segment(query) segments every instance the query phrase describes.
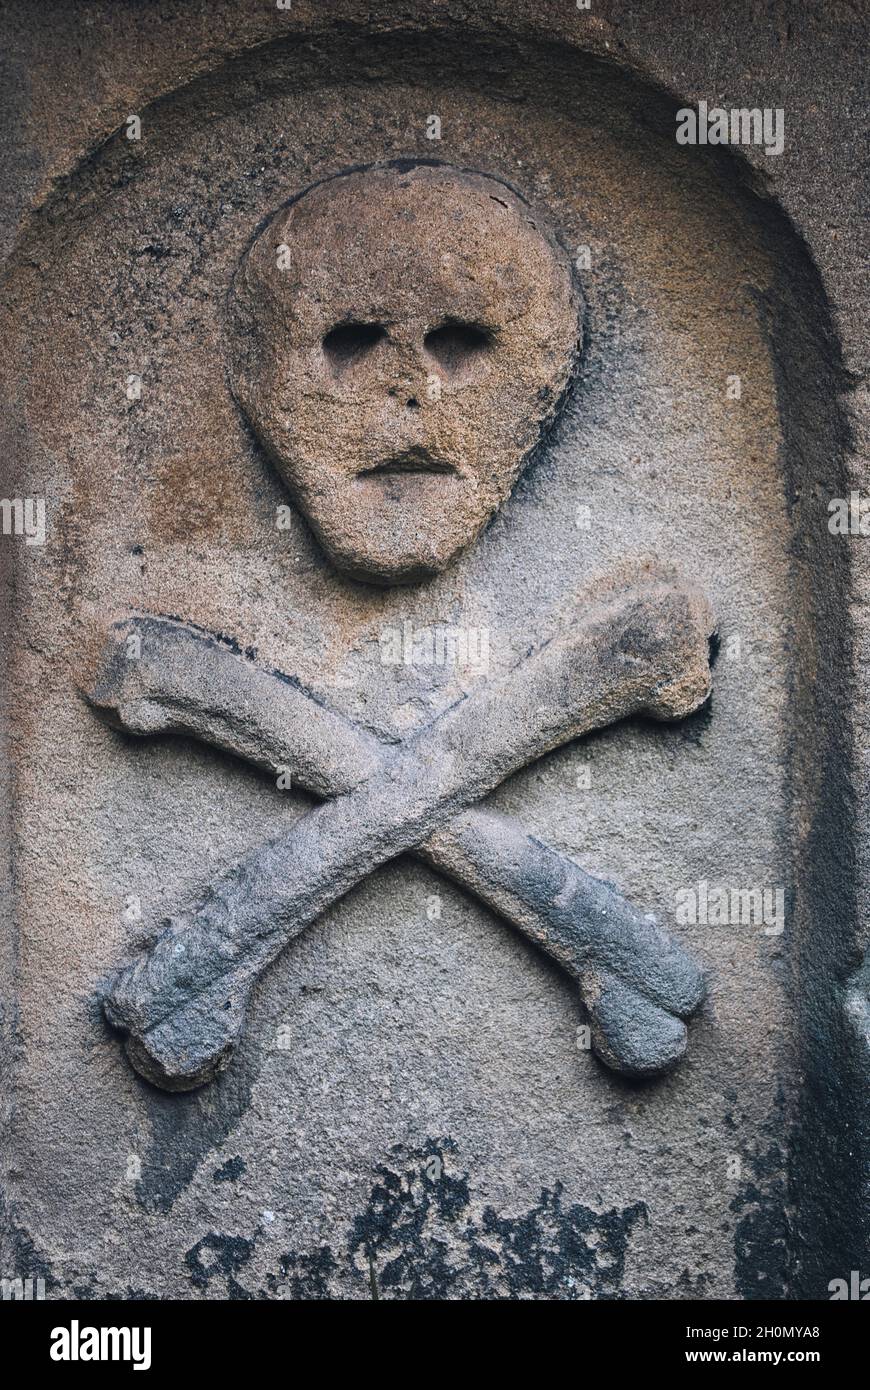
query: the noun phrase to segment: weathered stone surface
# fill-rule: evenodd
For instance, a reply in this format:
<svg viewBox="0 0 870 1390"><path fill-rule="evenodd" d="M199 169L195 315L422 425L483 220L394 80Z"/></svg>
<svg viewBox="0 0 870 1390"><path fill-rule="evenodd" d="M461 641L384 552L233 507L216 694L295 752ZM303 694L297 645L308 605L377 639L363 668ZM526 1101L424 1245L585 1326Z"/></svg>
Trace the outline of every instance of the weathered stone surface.
<svg viewBox="0 0 870 1390"><path fill-rule="evenodd" d="M868 1137L865 956L870 916L867 540L828 531L828 502L865 486L867 282L855 228L866 143L855 119L866 18L851 3L695 4L440 3L296 0L289 11L217 0L206 6L31 5L9 0L2 13L4 352L0 365L3 496L46 499L46 545L3 535L4 760L10 931L2 935L2 1275L43 1275L52 1296L371 1298L373 1278L384 1297L827 1297L830 1281L866 1269ZM167 1096L134 1074L99 1006L119 963L144 957L166 916L311 812L308 796L251 767L247 723L217 748L176 732L139 739L100 721L80 692L119 616L159 615L236 642L249 669L292 673L321 704L350 769L366 737L376 762L566 627L579 591L645 552L661 554L709 596L721 631L713 701L686 722L624 722L547 755L459 817L499 816L519 835L578 868L660 922L709 983L681 1065L642 1086L614 1075L578 1042L577 982L496 915L521 910L505 884L491 884L496 910L411 856L375 870L294 941L257 983L233 1063L209 1088ZM449 518L439 551L374 549L359 532L316 540L286 457L233 395L234 279L276 213L355 172L435 161L513 190L582 289L582 350L562 410L495 511ZM785 109L785 151L676 146L675 112L701 100ZM785 931L678 919L678 896L701 888L783 890ZM383 636L438 628L488 633L488 666L383 658ZM640 1011L603 972L589 987L621 1056L632 1050ZM532 446L551 402L523 416L513 463ZM332 558L380 585L349 579Z"/></svg>
<svg viewBox="0 0 870 1390"><path fill-rule="evenodd" d="M315 185L270 219L246 254L232 290L233 388L251 423L332 562L356 577L387 583L416 581L439 572L474 539L515 483L525 459L560 403L581 344L580 299L567 256L541 226L541 218L503 182L444 166L405 161L382 168L346 173Z"/></svg>

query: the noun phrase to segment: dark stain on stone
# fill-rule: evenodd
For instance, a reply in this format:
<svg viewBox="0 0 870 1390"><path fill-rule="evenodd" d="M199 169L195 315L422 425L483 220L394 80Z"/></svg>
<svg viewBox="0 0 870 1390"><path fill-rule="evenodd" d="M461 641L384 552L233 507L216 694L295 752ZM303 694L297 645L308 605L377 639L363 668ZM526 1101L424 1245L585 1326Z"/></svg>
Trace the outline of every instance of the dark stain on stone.
<svg viewBox="0 0 870 1390"><path fill-rule="evenodd" d="M730 1209L738 1218L734 1234L735 1261L734 1272L735 1284L740 1297L745 1300L780 1300L788 1297L789 1283L792 1276L792 1240L788 1212L788 1161L786 1153L777 1140L773 1138L767 1148L750 1161L754 1176L744 1182L730 1204ZM784 1102L782 1096L767 1128L772 1132L776 1127L785 1130Z"/></svg>
<svg viewBox="0 0 870 1390"><path fill-rule="evenodd" d="M0 1276L10 1279L40 1279L44 1281L46 1293L61 1288L60 1281L54 1277L49 1260L40 1252L26 1227L18 1222L12 1206L0 1188L0 1245L4 1252L4 1262L8 1260L10 1268L0 1270Z"/></svg>
<svg viewBox="0 0 870 1390"><path fill-rule="evenodd" d="M234 1182L246 1172L246 1166L243 1160L239 1155L229 1159L213 1172L213 1180L215 1184L226 1182Z"/></svg>
<svg viewBox="0 0 870 1390"><path fill-rule="evenodd" d="M233 1065L207 1089L190 1093L168 1095L143 1082L149 1113L151 1140L147 1154L143 1157L142 1172L136 1188L137 1201L145 1210L167 1212L190 1182L200 1163L232 1133L249 1106L251 1089L261 1062L249 1036L236 1054Z"/></svg>
<svg viewBox="0 0 870 1390"><path fill-rule="evenodd" d="M349 1248L350 1260L361 1273L374 1268L381 1296L428 1300L469 1296L484 1298L544 1296L619 1298L627 1245L636 1222L647 1217L644 1203L600 1213L580 1204L563 1206L561 1183L542 1190L536 1205L520 1215L500 1216L491 1205L478 1209L472 1200L467 1173L451 1174L449 1156L456 1152L453 1141L430 1139L421 1150L392 1149L393 1163L381 1165L365 1211L355 1221Z"/></svg>
<svg viewBox="0 0 870 1390"><path fill-rule="evenodd" d="M241 1237L211 1233L202 1239L185 1254L185 1263L190 1271L191 1282L201 1291L205 1290L214 1278L222 1277L226 1279L228 1296L234 1299L247 1299L253 1297L235 1280L235 1275L243 1265L249 1261L254 1249L254 1242Z"/></svg>
<svg viewBox="0 0 870 1390"><path fill-rule="evenodd" d="M267 1284L270 1295L279 1296L285 1299L310 1301L329 1300L333 1297L329 1284L330 1277L338 1270L338 1265L330 1247L325 1245L312 1252L301 1254L290 1252L281 1257L277 1275L267 1275Z"/></svg>
<svg viewBox="0 0 870 1390"><path fill-rule="evenodd" d="M379 1165L365 1208L353 1221L347 1246L336 1252L327 1243L305 1251L288 1251L280 1257L276 1273L266 1274L264 1289L246 1290L236 1277L253 1256L258 1239L208 1233L184 1256L193 1284L203 1292L215 1278L225 1280L228 1299L328 1300L347 1297L348 1279L370 1298L434 1300L541 1298L566 1300L621 1299L626 1251L636 1224L649 1220L644 1202L598 1212L581 1204L565 1205L561 1183L542 1189L535 1205L516 1215L502 1215L472 1194L467 1171L453 1171L458 1147L451 1138L430 1139L420 1148L394 1145L386 1162ZM711 1276L698 1276L699 1287Z"/></svg>

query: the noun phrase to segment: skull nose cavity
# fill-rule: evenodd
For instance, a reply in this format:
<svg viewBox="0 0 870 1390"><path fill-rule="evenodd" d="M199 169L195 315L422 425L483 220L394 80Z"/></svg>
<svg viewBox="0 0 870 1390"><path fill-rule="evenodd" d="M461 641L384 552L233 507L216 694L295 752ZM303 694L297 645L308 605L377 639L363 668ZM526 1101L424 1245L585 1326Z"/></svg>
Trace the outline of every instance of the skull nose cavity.
<svg viewBox="0 0 870 1390"><path fill-rule="evenodd" d="M325 355L335 370L342 371L354 365L369 355L387 336L387 331L384 325L379 323L350 321L341 323L332 328L323 338L322 344Z"/></svg>

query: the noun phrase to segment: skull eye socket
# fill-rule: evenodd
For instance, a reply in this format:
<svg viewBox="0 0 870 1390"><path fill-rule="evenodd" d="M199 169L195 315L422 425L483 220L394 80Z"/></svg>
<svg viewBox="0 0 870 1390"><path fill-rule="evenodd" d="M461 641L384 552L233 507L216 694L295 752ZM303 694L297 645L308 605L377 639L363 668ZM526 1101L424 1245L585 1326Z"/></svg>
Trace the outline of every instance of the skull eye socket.
<svg viewBox="0 0 870 1390"><path fill-rule="evenodd" d="M374 323L348 322L337 325L324 336L322 346L327 357L336 368L346 368L364 357L380 342L387 337L386 329L382 324Z"/></svg>
<svg viewBox="0 0 870 1390"><path fill-rule="evenodd" d="M447 375L460 374L472 366L492 346L493 336L490 331L476 324L457 321L449 321L425 335L424 344L427 351Z"/></svg>

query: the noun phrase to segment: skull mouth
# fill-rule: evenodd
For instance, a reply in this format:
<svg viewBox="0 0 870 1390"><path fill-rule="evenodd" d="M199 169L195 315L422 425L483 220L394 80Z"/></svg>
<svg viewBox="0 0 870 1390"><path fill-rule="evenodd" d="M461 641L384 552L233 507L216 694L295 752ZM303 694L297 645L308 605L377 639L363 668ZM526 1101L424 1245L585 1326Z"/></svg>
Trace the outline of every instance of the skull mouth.
<svg viewBox="0 0 870 1390"><path fill-rule="evenodd" d="M388 480L395 477L412 477L416 475L444 475L457 476L459 471L453 463L429 452L426 448L415 446L393 455L374 466L360 471L356 476L361 479L381 479Z"/></svg>

